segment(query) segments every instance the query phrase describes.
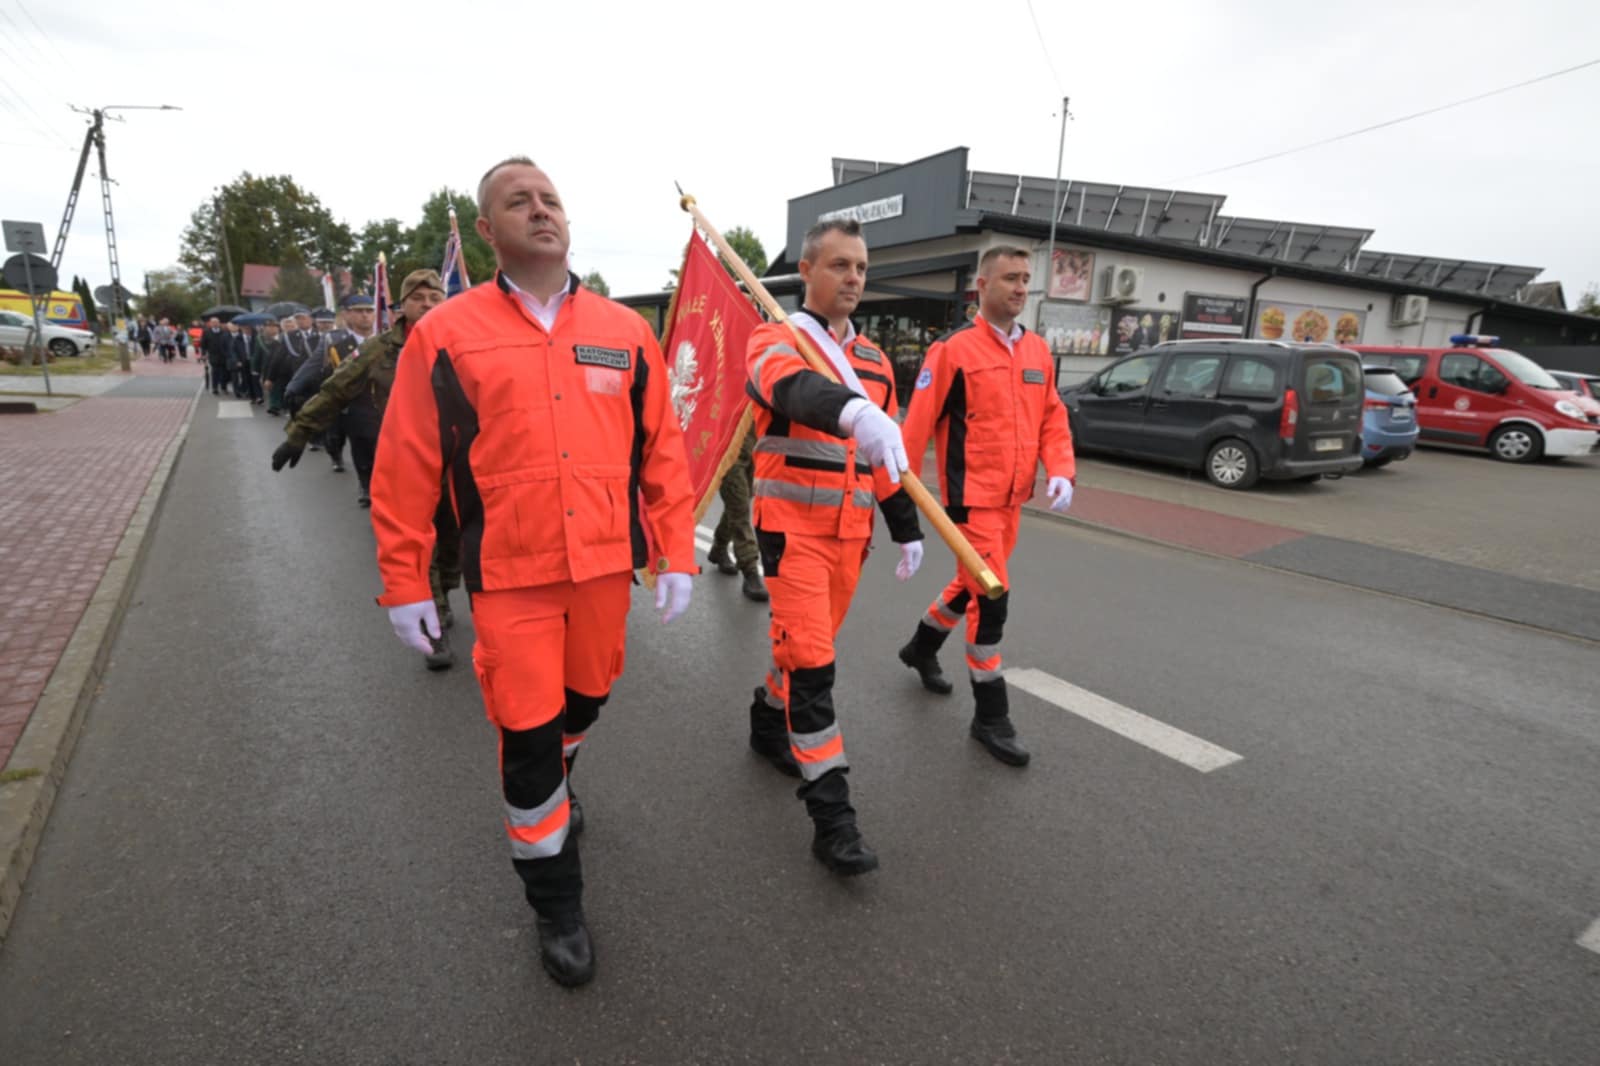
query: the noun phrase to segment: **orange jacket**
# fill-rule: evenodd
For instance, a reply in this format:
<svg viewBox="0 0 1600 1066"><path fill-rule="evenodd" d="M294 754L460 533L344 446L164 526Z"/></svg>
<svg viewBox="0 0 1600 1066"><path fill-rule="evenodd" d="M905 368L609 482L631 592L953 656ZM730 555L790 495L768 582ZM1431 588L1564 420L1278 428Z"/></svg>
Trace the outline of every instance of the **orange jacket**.
<svg viewBox="0 0 1600 1066"><path fill-rule="evenodd" d="M372 516L384 593L378 603L392 606L431 598L429 570L441 473L447 472L461 531L465 582L473 592L587 579L646 566L656 571L695 572L693 501L685 450L658 344L641 315L579 286L576 275L549 333L497 277L453 298L417 322L401 352L381 431L371 483ZM648 521L661 555L648 560L642 522Z"/></svg>
<svg viewBox="0 0 1600 1066"><path fill-rule="evenodd" d="M936 434L939 483L944 504L959 522L961 507L1017 507L1032 496L1039 462L1042 458L1047 476L1075 479L1075 464L1066 410L1055 387L1054 361L1045 342L1036 334L1025 330L1010 352L983 316L943 337L929 349L916 383L902 432L912 470L920 474L929 439Z"/></svg>
<svg viewBox="0 0 1600 1066"><path fill-rule="evenodd" d="M893 539L900 543L922 539L913 502L882 472L856 460L856 443L839 432L839 418L844 406L858 395L810 369L799 352L795 332L782 323L765 323L753 332L748 343L748 393L754 401L754 525L768 532L801 533L849 538L871 538L874 501L882 508ZM883 352L858 334L843 349L871 401L892 416L898 411L890 366Z"/></svg>

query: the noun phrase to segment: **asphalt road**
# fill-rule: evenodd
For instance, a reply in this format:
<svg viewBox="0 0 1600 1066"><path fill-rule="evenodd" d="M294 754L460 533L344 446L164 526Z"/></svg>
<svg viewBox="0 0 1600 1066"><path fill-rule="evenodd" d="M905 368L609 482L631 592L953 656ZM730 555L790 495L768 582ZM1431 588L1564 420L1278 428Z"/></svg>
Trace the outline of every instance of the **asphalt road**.
<svg viewBox="0 0 1600 1066"><path fill-rule="evenodd" d="M1595 710L1595 646L1310 579L1136 543L1042 519L1024 519L1007 665L1047 672L1243 757L1208 774L1015 689L1013 711L1036 756L1024 772L997 765L965 736L970 697L931 698L892 657L950 566L942 547L909 587L894 582L890 552L873 559L842 641L838 697L864 830L883 858L881 872L841 884L808 855L808 824L791 785L745 751L746 705L765 661L764 613L716 573L699 579L689 615L663 628L637 592L628 669L579 763L589 910L601 970L593 986L567 993L546 979L498 822L493 743L468 665L434 676L395 642L378 608L370 542L352 474L332 475L320 454L277 476L266 465L282 424L259 417L222 421L204 396L126 620L0 960L0 1057L7 1065L220 1063L1594 1063L1600 1042L1600 955L1576 943L1600 914L1600 719ZM464 653L472 631L465 610L454 634Z"/></svg>

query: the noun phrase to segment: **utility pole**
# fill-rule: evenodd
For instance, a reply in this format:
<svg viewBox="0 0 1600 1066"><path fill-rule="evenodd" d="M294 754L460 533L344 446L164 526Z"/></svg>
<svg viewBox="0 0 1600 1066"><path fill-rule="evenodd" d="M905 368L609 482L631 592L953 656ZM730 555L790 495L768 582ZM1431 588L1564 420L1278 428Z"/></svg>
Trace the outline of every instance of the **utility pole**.
<svg viewBox="0 0 1600 1066"><path fill-rule="evenodd" d="M218 304L223 303L225 295L231 294L233 298L231 303L238 304L238 295L226 232L226 218L223 208L223 192L214 198L214 205L217 221L218 238L221 254L219 262L219 271L227 283L226 294L220 279L216 287Z"/></svg>
<svg viewBox="0 0 1600 1066"><path fill-rule="evenodd" d="M100 172L102 198L111 280L111 328L115 336L117 319L123 307L120 265L116 244L110 191L111 181L106 160L104 124L108 112L140 109L155 110L182 110L172 105L112 105L90 110L78 107L72 109L93 118L86 133L76 172L51 257L51 266L58 270L63 256L67 238L74 216L91 147L95 148ZM122 371L129 371L129 358L124 339L117 337ZM112 116L117 121L124 121L120 117Z"/></svg>
<svg viewBox="0 0 1600 1066"><path fill-rule="evenodd" d="M1045 284L1041 301L1048 299L1054 277L1054 253L1057 223L1062 211L1062 205L1060 201L1062 164L1064 153L1064 142L1066 126L1069 116L1069 97L1063 96L1061 108L1061 129L1058 147L1058 161L1053 199L1053 209L1049 233L1047 261L1045 265Z"/></svg>

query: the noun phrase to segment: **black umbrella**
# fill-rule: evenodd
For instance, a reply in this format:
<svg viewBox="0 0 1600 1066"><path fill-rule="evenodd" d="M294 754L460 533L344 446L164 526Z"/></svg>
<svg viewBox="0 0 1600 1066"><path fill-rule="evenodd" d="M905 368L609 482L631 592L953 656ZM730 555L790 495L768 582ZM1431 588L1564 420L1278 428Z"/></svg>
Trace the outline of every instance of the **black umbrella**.
<svg viewBox="0 0 1600 1066"><path fill-rule="evenodd" d="M233 321L237 326L252 327L258 327L270 323L277 322L278 318L266 313L254 312L235 317Z"/></svg>
<svg viewBox="0 0 1600 1066"><path fill-rule="evenodd" d="M207 309L201 313L199 317L201 321L207 321L211 318L215 317L225 322L248 313L247 309L232 305L222 305Z"/></svg>
<svg viewBox="0 0 1600 1066"><path fill-rule="evenodd" d="M299 314L309 313L309 308L299 303L286 301L273 304L266 309L265 313L278 319Z"/></svg>

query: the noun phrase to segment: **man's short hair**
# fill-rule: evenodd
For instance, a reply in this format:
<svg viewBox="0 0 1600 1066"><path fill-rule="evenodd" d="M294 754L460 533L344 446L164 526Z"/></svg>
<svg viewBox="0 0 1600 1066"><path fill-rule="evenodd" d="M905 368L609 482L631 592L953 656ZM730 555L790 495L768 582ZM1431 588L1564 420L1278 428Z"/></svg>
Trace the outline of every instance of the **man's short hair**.
<svg viewBox="0 0 1600 1066"><path fill-rule="evenodd" d="M979 274L987 276L989 265L998 259L1017 257L1031 259L1032 253L1027 249L1014 245L997 245L989 249L982 255L979 265Z"/></svg>
<svg viewBox="0 0 1600 1066"><path fill-rule="evenodd" d="M493 176L500 170L509 166L525 166L537 168L537 164L526 156L519 155L506 158L495 164L484 173L478 185L477 192L477 207L480 218L487 214L487 196L489 185Z"/></svg>
<svg viewBox="0 0 1600 1066"><path fill-rule="evenodd" d="M801 260L814 263L820 242L829 232L838 232L850 237L862 237L861 222L850 218L835 218L822 220L816 223L806 232L802 245Z"/></svg>

